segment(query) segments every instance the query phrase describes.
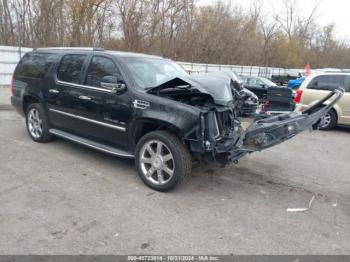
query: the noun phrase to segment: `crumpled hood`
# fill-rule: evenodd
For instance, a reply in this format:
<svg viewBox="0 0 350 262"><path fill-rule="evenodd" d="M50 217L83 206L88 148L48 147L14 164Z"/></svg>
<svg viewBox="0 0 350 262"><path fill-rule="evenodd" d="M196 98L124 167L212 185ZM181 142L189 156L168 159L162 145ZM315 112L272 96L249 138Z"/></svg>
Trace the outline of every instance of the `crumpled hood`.
<svg viewBox="0 0 350 262"><path fill-rule="evenodd" d="M162 90L162 89L173 88L181 86L189 85L194 88L203 93L206 93L212 96L216 104L225 106L230 104L233 99L231 87L231 80L236 81L238 80L234 73L222 71L217 72L196 74L180 78L178 77L168 81L159 86L155 87L148 91L153 93Z"/></svg>

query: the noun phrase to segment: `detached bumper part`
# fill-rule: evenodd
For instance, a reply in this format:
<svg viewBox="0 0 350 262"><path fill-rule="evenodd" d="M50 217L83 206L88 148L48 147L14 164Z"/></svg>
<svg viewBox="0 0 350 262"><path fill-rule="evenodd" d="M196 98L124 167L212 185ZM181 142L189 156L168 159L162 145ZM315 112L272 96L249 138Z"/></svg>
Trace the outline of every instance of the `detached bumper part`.
<svg viewBox="0 0 350 262"><path fill-rule="evenodd" d="M246 129L243 140L242 145L238 145L229 153L229 160L236 161L246 154L266 149L283 142L293 137L306 129L314 127L319 125L322 119L333 106L337 103L344 93L344 89L336 89L328 95L314 106L303 112L293 112L272 117L258 121L254 123ZM325 105L323 104L332 97L333 99L329 104Z"/></svg>

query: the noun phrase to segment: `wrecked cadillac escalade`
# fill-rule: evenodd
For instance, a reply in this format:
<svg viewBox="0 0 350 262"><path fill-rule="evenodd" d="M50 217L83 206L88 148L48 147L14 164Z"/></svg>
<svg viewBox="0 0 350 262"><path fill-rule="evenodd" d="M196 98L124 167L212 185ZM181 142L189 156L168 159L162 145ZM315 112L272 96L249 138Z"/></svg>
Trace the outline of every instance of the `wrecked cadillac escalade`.
<svg viewBox="0 0 350 262"><path fill-rule="evenodd" d="M47 142L57 136L103 152L122 157L135 159L135 165L140 177L145 184L158 191L167 191L172 189L191 172L192 161L215 161L222 164L235 163L245 155L268 148L287 140L310 127L317 128L325 115L343 95L343 89L336 89L311 108L301 113L293 112L257 121L244 130L239 119L244 108L245 114L254 113L257 102L256 96L243 88L234 72L222 72L188 75L185 70L174 62L160 57L140 54L110 51L90 48L41 48L28 53L23 57L17 66L13 77L11 103L25 117L28 133L34 142Z"/></svg>

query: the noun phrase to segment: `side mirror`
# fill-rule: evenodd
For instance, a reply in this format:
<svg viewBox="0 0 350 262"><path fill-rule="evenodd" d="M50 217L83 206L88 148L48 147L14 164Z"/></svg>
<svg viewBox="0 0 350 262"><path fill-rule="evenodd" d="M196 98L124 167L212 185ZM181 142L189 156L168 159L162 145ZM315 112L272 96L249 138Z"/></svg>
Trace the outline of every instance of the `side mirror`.
<svg viewBox="0 0 350 262"><path fill-rule="evenodd" d="M123 93L127 89L126 85L124 81L120 80L115 76L106 76L102 78L100 85L103 88L109 89L113 91L114 93L118 94Z"/></svg>
<svg viewBox="0 0 350 262"><path fill-rule="evenodd" d="M261 84L261 87L265 89L266 87L266 85L265 84Z"/></svg>

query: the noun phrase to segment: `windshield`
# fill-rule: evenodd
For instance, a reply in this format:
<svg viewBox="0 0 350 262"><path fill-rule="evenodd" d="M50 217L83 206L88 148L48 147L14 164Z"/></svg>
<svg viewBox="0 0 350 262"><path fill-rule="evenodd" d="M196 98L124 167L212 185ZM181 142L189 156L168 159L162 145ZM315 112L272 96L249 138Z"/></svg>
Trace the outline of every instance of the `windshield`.
<svg viewBox="0 0 350 262"><path fill-rule="evenodd" d="M262 81L268 86L277 86L275 83L265 78L261 78Z"/></svg>
<svg viewBox="0 0 350 262"><path fill-rule="evenodd" d="M174 78L179 77L188 76L187 72L181 67L173 61L164 59L137 57L126 57L124 59L126 63L128 68L131 72L133 77L136 82L142 89L146 89L158 86Z"/></svg>

